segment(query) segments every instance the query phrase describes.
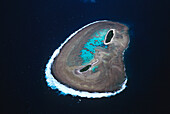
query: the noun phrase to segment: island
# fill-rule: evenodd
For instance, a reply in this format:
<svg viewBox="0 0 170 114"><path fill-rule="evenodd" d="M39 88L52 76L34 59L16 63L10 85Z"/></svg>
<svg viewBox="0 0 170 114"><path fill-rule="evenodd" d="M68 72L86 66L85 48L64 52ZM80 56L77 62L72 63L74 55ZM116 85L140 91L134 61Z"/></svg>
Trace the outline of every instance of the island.
<svg viewBox="0 0 170 114"><path fill-rule="evenodd" d="M60 48L56 50L58 52L53 57L53 61L50 62L49 66L51 75L59 82L69 88L73 88L74 90L92 92L96 92L100 93L105 92L115 92L121 90L122 86L124 86L127 79L123 57L124 52L127 48L129 43L129 39L128 28L126 25L116 22L109 21L103 20L105 21L98 21L87 25L78 30L70 36Z"/></svg>

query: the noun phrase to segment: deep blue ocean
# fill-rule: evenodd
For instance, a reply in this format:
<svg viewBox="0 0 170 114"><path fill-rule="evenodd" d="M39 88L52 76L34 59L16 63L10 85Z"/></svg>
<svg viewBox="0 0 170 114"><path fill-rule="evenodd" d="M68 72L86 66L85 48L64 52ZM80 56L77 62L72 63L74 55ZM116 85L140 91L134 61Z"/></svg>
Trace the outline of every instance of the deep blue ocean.
<svg viewBox="0 0 170 114"><path fill-rule="evenodd" d="M2 6L3 16L2 26L3 28L1 40L1 70L1 99L2 106L0 110L1 114L80 114L158 114L170 114L169 93L170 60L169 49L169 32L170 20L169 15L170 9L168 0L87 0L23 0L3 0ZM57 93L47 86L45 79L45 66L53 53L68 36L85 25L98 20L109 20L122 23L126 25L130 28L130 41L129 48L125 51L124 60L126 68L126 73L128 77L127 87L124 91L117 95L109 98L93 99L89 99L77 97L73 97L69 95L64 96Z"/></svg>

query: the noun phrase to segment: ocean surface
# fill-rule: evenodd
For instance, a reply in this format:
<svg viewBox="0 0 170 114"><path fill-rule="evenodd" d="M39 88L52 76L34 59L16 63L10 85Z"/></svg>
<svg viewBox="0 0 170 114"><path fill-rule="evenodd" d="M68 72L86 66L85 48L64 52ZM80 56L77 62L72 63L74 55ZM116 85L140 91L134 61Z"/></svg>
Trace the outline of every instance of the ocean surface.
<svg viewBox="0 0 170 114"><path fill-rule="evenodd" d="M1 101L2 105L1 110L1 114L68 114L76 113L81 114L133 114L152 114L150 113L166 114L170 113L169 92L170 61L169 48L169 30L170 22L169 15L170 9L168 0L87 0L52 0L48 1L44 0L20 0L16 1L4 0L2 4L3 6L3 21L2 26L3 28L1 40L1 73ZM127 88L121 93L111 97L98 99L89 99L77 97L73 97L69 95L64 96L48 87L45 78L45 66L53 53L65 40L70 35L77 30L85 25L98 20L109 20L122 23L129 27L130 37L130 42L129 47L126 51L124 57L124 61L126 68L126 72L128 79Z"/></svg>

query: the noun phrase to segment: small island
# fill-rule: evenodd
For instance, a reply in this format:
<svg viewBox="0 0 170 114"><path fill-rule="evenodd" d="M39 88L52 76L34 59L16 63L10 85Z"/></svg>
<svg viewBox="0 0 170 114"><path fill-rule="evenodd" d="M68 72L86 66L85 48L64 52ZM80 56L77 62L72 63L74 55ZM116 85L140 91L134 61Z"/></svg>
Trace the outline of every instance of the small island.
<svg viewBox="0 0 170 114"><path fill-rule="evenodd" d="M125 66L123 62L123 56L125 49L127 49L129 42L128 27L124 25L117 22L108 21L104 20L105 21L98 21L87 25L78 30L74 33L55 51L50 64L49 63L50 68L51 76L53 76L55 80L69 88L71 88L74 90L89 92L96 92L100 93L111 92L113 93L124 89L127 81L127 77L125 71Z"/></svg>

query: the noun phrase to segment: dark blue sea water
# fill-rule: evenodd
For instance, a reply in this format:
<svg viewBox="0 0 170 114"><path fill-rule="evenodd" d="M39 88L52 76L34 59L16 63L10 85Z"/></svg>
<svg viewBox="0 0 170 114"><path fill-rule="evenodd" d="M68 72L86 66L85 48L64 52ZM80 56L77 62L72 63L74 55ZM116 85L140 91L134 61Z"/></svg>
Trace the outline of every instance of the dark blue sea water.
<svg viewBox="0 0 170 114"><path fill-rule="evenodd" d="M3 114L45 114L58 114L62 113L70 114L74 113L99 114L149 114L153 113L166 114L170 113L169 108L170 108L169 101L170 101L168 93L169 89L169 73L170 69L169 52L169 37L168 33L170 24L169 21L169 12L170 12L168 0L94 0L90 1L86 0L49 0L51 1L43 0L26 0L10 1L4 0L2 5L3 5L2 41L0 42L2 51L1 52L1 65L2 69L0 74L2 83L1 88L1 101L2 105L1 112ZM45 66L55 49L59 47L62 42L71 34L83 26L94 21L105 19L122 23L130 27L130 43L124 57L128 79L127 88L121 93L113 97L98 99L90 99L68 96L70 95L64 96L58 94L47 86L45 79Z"/></svg>

